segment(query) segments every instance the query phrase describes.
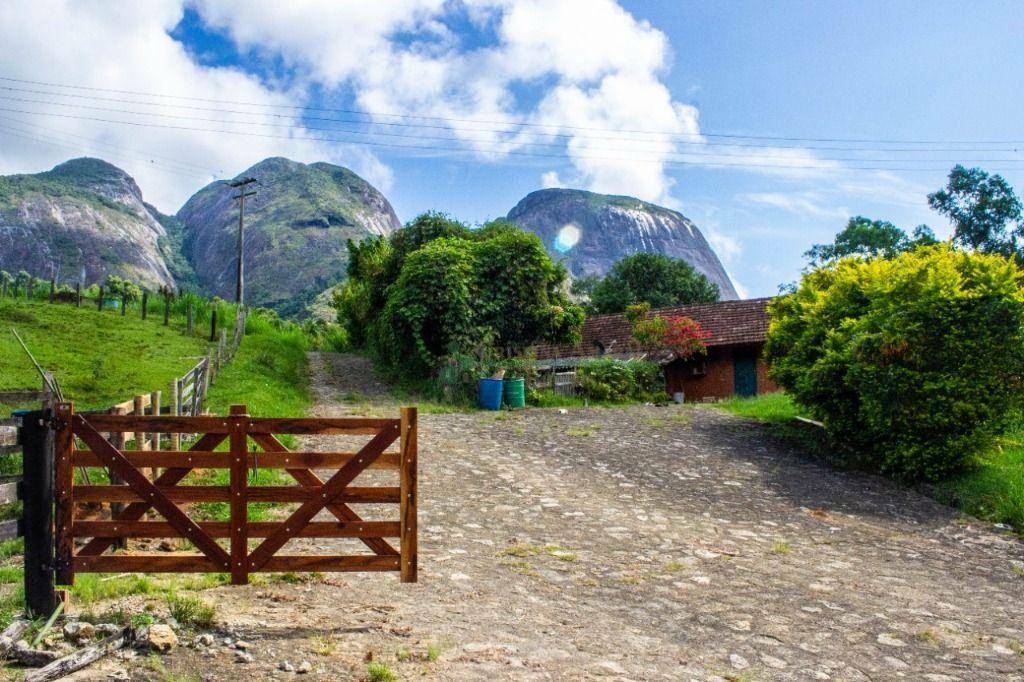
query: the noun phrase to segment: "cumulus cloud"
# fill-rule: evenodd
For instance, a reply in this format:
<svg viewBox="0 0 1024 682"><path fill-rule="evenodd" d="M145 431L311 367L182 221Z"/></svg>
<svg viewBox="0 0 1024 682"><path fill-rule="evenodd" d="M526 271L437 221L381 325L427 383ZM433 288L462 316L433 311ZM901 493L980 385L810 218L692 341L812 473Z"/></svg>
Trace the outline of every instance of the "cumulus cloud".
<svg viewBox="0 0 1024 682"><path fill-rule="evenodd" d="M301 161L329 160L349 165L372 181L387 184L391 172L366 150L343 145L328 145L307 139L300 121L290 117L281 118L283 137L247 137L215 132L116 124L107 121L147 122L196 128L247 130L251 115L218 113L221 123L213 125L163 118L157 115L190 115L179 100L90 92L114 100L146 100L153 105L129 104L122 101L87 101L94 109L81 109L82 100L23 91L59 90L78 95L89 91L48 88L0 80L4 89L0 114L0 174L45 169L72 156L89 155L104 157L136 177L148 201L171 213L201 185L217 177L230 177L268 155L285 155ZM55 0L11 0L0 4L0 54L4 54L4 75L25 80L71 83L90 88L151 91L173 96L249 102L266 105L293 104L294 93L271 89L254 76L232 68L214 68L198 64L169 33L180 22L185 8L179 0L153 0L143 3Z"/></svg>
<svg viewBox="0 0 1024 682"><path fill-rule="evenodd" d="M700 142L697 109L675 100L660 78L671 52L666 36L646 22L637 20L613 0L413 0L400 6L387 2L339 4L328 0L253 6L243 0L195 0L195 7L207 22L228 34L240 47L258 54L270 52L296 68L311 82L332 88L350 87L360 107L381 114L376 120L393 124L397 118L385 114L427 116L448 121L448 133L464 148L485 159L499 160L511 153L568 157L575 171L567 180L598 191L633 194L652 201L666 201L673 183L666 165L679 150L678 139ZM465 16L491 39L468 48L446 25L453 16ZM603 135L602 131L657 131L661 134L623 136ZM540 94L523 102L522 89L536 88Z"/></svg>

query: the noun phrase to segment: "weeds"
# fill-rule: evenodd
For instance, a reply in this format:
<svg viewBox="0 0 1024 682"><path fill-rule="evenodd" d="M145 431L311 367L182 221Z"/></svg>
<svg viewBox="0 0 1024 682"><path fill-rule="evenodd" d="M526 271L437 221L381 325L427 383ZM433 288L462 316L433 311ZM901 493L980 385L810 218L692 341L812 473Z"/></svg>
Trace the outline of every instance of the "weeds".
<svg viewBox="0 0 1024 682"><path fill-rule="evenodd" d="M387 665L383 663L374 661L367 664L367 674L370 682L398 682L398 675Z"/></svg>
<svg viewBox="0 0 1024 682"><path fill-rule="evenodd" d="M167 596L166 600L170 616L183 626L204 629L213 626L217 609L196 597L188 596L180 596L173 593Z"/></svg>
<svg viewBox="0 0 1024 682"><path fill-rule="evenodd" d="M311 639L311 648L312 652L319 656L328 657L332 655L336 648L336 643L330 636L324 635L316 636Z"/></svg>

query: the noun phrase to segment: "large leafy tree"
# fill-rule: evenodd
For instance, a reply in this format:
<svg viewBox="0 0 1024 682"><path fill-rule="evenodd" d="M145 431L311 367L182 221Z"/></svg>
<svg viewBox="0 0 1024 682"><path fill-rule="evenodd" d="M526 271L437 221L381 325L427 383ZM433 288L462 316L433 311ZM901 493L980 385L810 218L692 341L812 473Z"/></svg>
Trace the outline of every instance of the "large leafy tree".
<svg viewBox="0 0 1024 682"><path fill-rule="evenodd" d="M1020 256L1020 242L1024 235L1024 223L1022 219L1022 203L1007 181L999 175L991 175L979 168L967 169L957 164L950 173L946 187L929 195L928 200L931 207L951 220L954 226L954 242L962 246L984 252Z"/></svg>
<svg viewBox="0 0 1024 682"><path fill-rule="evenodd" d="M539 341L569 342L577 338L583 321L583 310L570 302L562 291L567 274L562 266L552 262L539 238L504 221L495 221L475 230L439 214L424 214L388 239L380 238L350 245L349 279L337 297L339 315L354 343L365 344L386 366L423 376L433 371L444 356L461 353L510 356Z"/></svg>
<svg viewBox="0 0 1024 682"><path fill-rule="evenodd" d="M861 216L856 216L849 219L847 226L836 237L832 243L815 245L804 254L811 262L812 266L817 266L850 256L878 257L889 258L918 247L937 243L934 234L926 225L917 226L911 237L902 229L887 221L874 220Z"/></svg>
<svg viewBox="0 0 1024 682"><path fill-rule="evenodd" d="M583 322L583 310L567 300L562 290L567 274L563 266L552 262L537 235L525 232L509 223L501 221L483 227L479 232L477 243L473 248L475 255L475 284L478 321L493 334L494 346L506 356L515 355L528 346L543 340L560 341L570 339Z"/></svg>
<svg viewBox="0 0 1024 682"><path fill-rule="evenodd" d="M591 294L591 305L597 313L616 313L625 311L628 306L646 302L653 308L718 301L721 292L706 276L698 272L686 261L661 254L645 252L626 256L615 263L609 273L593 287Z"/></svg>

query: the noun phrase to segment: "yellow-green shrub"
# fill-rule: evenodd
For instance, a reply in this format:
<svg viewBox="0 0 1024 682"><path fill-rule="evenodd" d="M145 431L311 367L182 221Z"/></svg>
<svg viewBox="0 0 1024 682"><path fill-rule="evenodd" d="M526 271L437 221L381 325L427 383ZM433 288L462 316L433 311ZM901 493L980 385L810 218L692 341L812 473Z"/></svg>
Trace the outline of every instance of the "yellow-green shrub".
<svg viewBox="0 0 1024 682"><path fill-rule="evenodd" d="M849 258L805 275L796 292L773 301L766 350L772 376L800 405L825 423L832 443L858 463L905 479L940 479L967 467L1021 401L1021 379L1024 368L1024 299L1021 273L1013 263L1000 256L963 252L940 245L908 252L889 260Z"/></svg>

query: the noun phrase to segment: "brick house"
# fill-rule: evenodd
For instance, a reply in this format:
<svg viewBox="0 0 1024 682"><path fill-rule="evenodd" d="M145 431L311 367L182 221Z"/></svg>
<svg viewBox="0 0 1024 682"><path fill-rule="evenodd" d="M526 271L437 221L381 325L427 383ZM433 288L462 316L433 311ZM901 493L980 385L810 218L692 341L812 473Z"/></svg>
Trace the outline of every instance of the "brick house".
<svg viewBox="0 0 1024 682"><path fill-rule="evenodd" d="M572 369L582 361L601 357L626 360L643 359L659 362L664 368L667 390L671 395L682 391L687 401L715 400L736 395L748 396L779 390L768 376L762 354L768 322L767 305L772 298L759 298L663 308L651 312L666 317L686 316L694 319L710 336L706 339L707 355L699 359L685 360L676 357L674 353L643 348L633 339L631 323L621 314L598 315L587 318L583 329L581 342L574 346L538 345L535 349L537 361L542 370Z"/></svg>

